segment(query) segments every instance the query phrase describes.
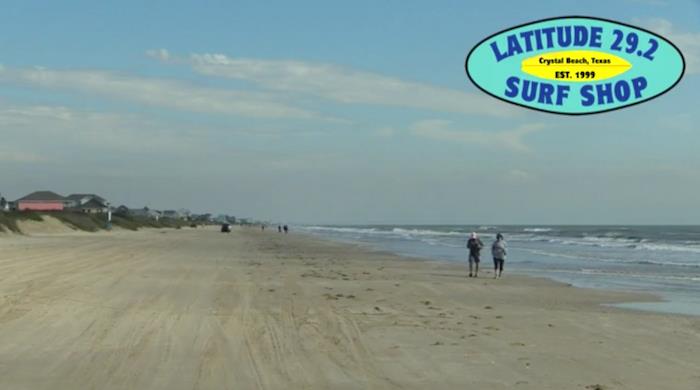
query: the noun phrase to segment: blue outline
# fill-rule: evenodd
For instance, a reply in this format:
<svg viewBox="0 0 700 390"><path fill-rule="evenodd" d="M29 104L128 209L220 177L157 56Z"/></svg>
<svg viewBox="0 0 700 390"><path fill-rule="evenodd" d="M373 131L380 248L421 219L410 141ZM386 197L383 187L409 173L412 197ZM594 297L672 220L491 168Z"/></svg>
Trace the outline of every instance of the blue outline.
<svg viewBox="0 0 700 390"><path fill-rule="evenodd" d="M511 104L537 111L562 115L576 116L598 114L617 110L634 106L638 104L647 102L663 95L676 86L684 76L686 67L686 62L682 52L674 43L662 36L646 29L624 23L614 20L596 17L573 15L568 16L563 16L547 18L518 25L502 30L490 35L479 42L470 50L465 60L465 71L470 81L483 92L500 100ZM500 97L486 90L476 83L469 72L468 65L468 61L474 50L488 40L502 33L522 27L547 21L563 19L569 19L571 18L585 19L603 21L613 23L646 32L663 40L670 44L679 54L681 58L683 66L680 74L677 80L669 87L663 91L651 97L632 103L612 108L597 111L576 113L555 111L529 106Z"/></svg>

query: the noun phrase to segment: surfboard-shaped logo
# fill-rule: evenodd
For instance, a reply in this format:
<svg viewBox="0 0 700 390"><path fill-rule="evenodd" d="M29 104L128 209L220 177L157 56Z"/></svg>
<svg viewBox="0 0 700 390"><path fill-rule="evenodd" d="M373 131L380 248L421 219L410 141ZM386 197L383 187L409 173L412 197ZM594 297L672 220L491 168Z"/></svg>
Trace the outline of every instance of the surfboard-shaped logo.
<svg viewBox="0 0 700 390"><path fill-rule="evenodd" d="M581 16L569 16L541 20L514 27L489 36L474 47L467 56L465 66L468 77L481 90L501 100L532 109L559 114L580 115L604 112L639 104L664 94L680 82L685 70L685 61L679 49L666 38L647 30L611 20Z"/></svg>

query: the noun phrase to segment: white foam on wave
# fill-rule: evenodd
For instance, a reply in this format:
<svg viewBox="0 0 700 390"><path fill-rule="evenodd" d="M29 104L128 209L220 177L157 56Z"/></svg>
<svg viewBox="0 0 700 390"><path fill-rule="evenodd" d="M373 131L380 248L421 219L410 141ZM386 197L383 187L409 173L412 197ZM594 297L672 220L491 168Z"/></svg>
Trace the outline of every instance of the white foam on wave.
<svg viewBox="0 0 700 390"><path fill-rule="evenodd" d="M644 249L654 250L656 247L652 244L648 244L650 240L638 238L634 238L589 236L579 237L530 235L526 234L515 234L510 236L510 241L545 242L563 245L600 247L607 248L621 248ZM695 252L694 246L686 245L669 245L664 248L669 248L673 247L676 250L682 250ZM696 247L699 251L700 247Z"/></svg>
<svg viewBox="0 0 700 390"><path fill-rule="evenodd" d="M554 252L550 252L542 250L534 249L526 249L526 251L535 255L551 257L558 258L565 258L574 260L597 261L607 263L632 263L637 261L618 259L620 258L608 258L588 256L583 255L566 253Z"/></svg>
<svg viewBox="0 0 700 390"><path fill-rule="evenodd" d="M700 268L700 262L695 263L687 262L670 261L662 260L639 260L635 258L623 259L625 258L612 258L589 256L577 254L554 252L549 252L544 250L532 249L524 249L529 253L540 256L578 260L615 264L628 264L647 265L670 266L693 268Z"/></svg>
<svg viewBox="0 0 700 390"><path fill-rule="evenodd" d="M630 271L628 272L616 270L616 271L589 268L573 269L553 269L531 268L523 268L518 270L540 275L543 274L571 274L613 277L622 279L625 278L647 280L660 280L681 282L696 281L700 280L697 276L675 275L665 275L654 273L642 273Z"/></svg>
<svg viewBox="0 0 700 390"><path fill-rule="evenodd" d="M528 232L549 232L553 230L550 228L524 228L523 231Z"/></svg>
<svg viewBox="0 0 700 390"><path fill-rule="evenodd" d="M586 235L579 237L546 235L553 228L536 228L524 228L525 233L516 233L506 234L506 239L512 243L525 242L538 242L569 246L580 246L660 252L680 252L700 254L700 241L681 241L673 243L653 242L646 238L630 237L621 237L614 232L604 233L600 235ZM422 240L431 245L448 244L455 245L457 240L467 239L468 232L449 230L435 230L423 228L389 227L350 227L328 226L308 226L303 228L312 232L374 236L411 240ZM425 241L424 238L437 239L441 241L429 240Z"/></svg>
<svg viewBox="0 0 700 390"><path fill-rule="evenodd" d="M409 229L396 227L389 230L377 228L334 227L327 226L308 226L303 229L319 232L340 233L346 233L372 235L394 236L394 237L422 239L424 237L458 237L462 236L466 237L467 233L455 231L441 231L426 229Z"/></svg>
<svg viewBox="0 0 700 390"><path fill-rule="evenodd" d="M696 268L700 268L700 262L696 263L692 263L672 261L649 260L642 260L640 261L635 261L636 264L647 265L657 265L666 266L668 265L682 267Z"/></svg>
<svg viewBox="0 0 700 390"><path fill-rule="evenodd" d="M633 246L637 250L662 251L683 252L700 253L700 246L696 245L681 245L665 244L645 243Z"/></svg>
<svg viewBox="0 0 700 390"><path fill-rule="evenodd" d="M392 232L400 235L411 236L466 236L467 233L454 231L438 231L426 229L411 229L397 228L393 228Z"/></svg>
<svg viewBox="0 0 700 390"><path fill-rule="evenodd" d="M581 269L580 272L584 274L593 275L615 276L632 278L639 279L664 280L669 281L678 281L683 282L690 281L694 281L698 278L696 276L676 275L665 275L653 273L649 274L645 273L601 270L597 269Z"/></svg>
<svg viewBox="0 0 700 390"><path fill-rule="evenodd" d="M308 226L302 228L304 229L314 231L336 232L341 233L356 233L365 234L380 233L380 231L375 228L362 228L340 227L316 226Z"/></svg>

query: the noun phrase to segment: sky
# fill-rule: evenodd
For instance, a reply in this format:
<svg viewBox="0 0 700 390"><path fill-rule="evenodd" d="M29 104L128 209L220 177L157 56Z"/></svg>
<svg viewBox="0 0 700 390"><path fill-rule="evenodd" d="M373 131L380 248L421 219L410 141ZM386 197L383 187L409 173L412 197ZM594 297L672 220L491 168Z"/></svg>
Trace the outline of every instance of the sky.
<svg viewBox="0 0 700 390"><path fill-rule="evenodd" d="M700 224L700 134L698 102L700 83L700 1L655 0L502 2L426 1L191 1L48 2L31 0L4 3L0 19L0 193L11 200L44 188L60 193L99 193L116 206L178 208L288 223L359 224ZM686 76L671 92L644 104L599 115L570 117L527 110L490 97L470 83L464 71L464 60L471 47L495 32L530 21L564 15L584 15L608 18L650 29L679 45L687 63Z"/></svg>

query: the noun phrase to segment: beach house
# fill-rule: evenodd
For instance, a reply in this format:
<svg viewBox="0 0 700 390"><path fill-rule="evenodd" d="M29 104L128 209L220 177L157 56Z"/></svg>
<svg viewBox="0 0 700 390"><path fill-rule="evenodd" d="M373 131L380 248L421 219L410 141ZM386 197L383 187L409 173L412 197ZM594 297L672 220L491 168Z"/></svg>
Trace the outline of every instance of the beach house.
<svg viewBox="0 0 700 390"><path fill-rule="evenodd" d="M84 205L92 201L99 203L105 206L109 204L106 199L102 197L95 194L72 194L65 197L70 201L67 205L68 208L72 208L79 209Z"/></svg>
<svg viewBox="0 0 700 390"><path fill-rule="evenodd" d="M107 213L109 209L109 204L106 199L95 194L72 194L67 196L68 202L66 208L73 211L78 211L86 213Z"/></svg>
<svg viewBox="0 0 700 390"><path fill-rule="evenodd" d="M152 218L158 221L162 214L160 211L156 210L149 209L148 207L145 207L141 209L128 209L128 213L125 215L129 215L139 217L143 217Z"/></svg>
<svg viewBox="0 0 700 390"><path fill-rule="evenodd" d="M65 209L67 204L70 204L70 200L62 196L51 191L36 191L16 200L16 208L20 211L61 211Z"/></svg>
<svg viewBox="0 0 700 390"><path fill-rule="evenodd" d="M109 209L107 205L101 202L96 199L90 199L90 200L76 207L75 209L80 211L84 213L92 214L99 213L107 213Z"/></svg>

